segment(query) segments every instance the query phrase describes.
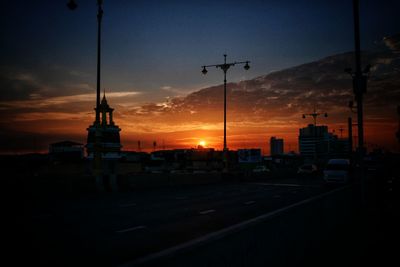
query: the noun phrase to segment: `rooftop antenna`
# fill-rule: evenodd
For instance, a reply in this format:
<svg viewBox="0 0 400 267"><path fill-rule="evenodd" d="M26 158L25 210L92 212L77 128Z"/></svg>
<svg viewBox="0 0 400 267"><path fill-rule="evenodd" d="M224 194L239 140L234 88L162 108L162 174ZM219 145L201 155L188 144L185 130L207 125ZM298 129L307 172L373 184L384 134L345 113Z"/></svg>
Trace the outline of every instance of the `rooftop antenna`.
<svg viewBox="0 0 400 267"><path fill-rule="evenodd" d="M340 126L339 130L340 132L340 138L342 138L342 134L344 130L343 126Z"/></svg>
<svg viewBox="0 0 400 267"><path fill-rule="evenodd" d="M157 145L156 141L153 141L153 153L156 149Z"/></svg>

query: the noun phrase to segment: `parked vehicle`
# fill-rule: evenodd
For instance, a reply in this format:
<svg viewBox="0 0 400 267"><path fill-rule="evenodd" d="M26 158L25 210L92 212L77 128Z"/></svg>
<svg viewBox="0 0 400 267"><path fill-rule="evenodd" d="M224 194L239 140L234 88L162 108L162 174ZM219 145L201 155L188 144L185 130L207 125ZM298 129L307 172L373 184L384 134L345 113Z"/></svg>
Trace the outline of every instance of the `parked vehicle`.
<svg viewBox="0 0 400 267"><path fill-rule="evenodd" d="M324 170L324 180L328 183L345 183L349 182L350 178L350 161L347 159L330 159L325 169Z"/></svg>
<svg viewBox="0 0 400 267"><path fill-rule="evenodd" d="M262 173L271 171L267 168L267 167L263 165L258 165L260 166L256 166L252 171L255 173Z"/></svg>
<svg viewBox="0 0 400 267"><path fill-rule="evenodd" d="M316 165L312 164L303 164L305 165L301 165L298 169L297 173L300 174L311 174L313 175L317 173L318 169Z"/></svg>

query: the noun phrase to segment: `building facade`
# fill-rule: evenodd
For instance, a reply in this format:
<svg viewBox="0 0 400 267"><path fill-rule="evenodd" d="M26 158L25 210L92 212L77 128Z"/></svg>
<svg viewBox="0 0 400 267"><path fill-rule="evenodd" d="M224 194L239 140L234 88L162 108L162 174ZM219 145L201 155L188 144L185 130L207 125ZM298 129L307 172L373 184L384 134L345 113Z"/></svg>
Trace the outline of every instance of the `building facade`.
<svg viewBox="0 0 400 267"><path fill-rule="evenodd" d="M68 161L79 160L83 159L84 155L84 151L83 144L78 143L71 141L60 141L62 142L53 143L49 145L49 155L51 159L56 160L61 160Z"/></svg>
<svg viewBox="0 0 400 267"><path fill-rule="evenodd" d="M315 162L324 161L328 160L329 156L329 138L328 127L323 125L319 126L316 126L310 123L307 127L299 129L299 151L301 156L307 160Z"/></svg>
<svg viewBox="0 0 400 267"><path fill-rule="evenodd" d="M347 158L349 154L349 145L347 139L340 139L335 135L328 132L328 127L323 125L317 126L311 124L306 127L299 129L299 151L301 156L308 161L316 163L323 163L332 158Z"/></svg>
<svg viewBox="0 0 400 267"><path fill-rule="evenodd" d="M270 140L270 152L271 156L280 155L284 154L284 141L283 139L279 139L275 137L271 137Z"/></svg>

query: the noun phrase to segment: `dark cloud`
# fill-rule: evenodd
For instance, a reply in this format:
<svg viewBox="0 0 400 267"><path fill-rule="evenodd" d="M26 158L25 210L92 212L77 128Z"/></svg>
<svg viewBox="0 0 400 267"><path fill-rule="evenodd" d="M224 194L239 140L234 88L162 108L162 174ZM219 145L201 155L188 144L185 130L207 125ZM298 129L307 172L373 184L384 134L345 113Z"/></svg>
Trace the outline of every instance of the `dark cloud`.
<svg viewBox="0 0 400 267"><path fill-rule="evenodd" d="M315 106L319 110L328 112L337 117L339 113L349 112L347 106L349 101L353 99L352 79L350 75L344 72L345 68L353 66L354 62L354 53L350 52L329 57L316 61L237 83L228 83L227 88L227 102L228 114L230 122L253 121L263 121L267 122L275 118L291 117L303 113L311 112ZM399 73L400 67L400 61L397 55L393 53L370 51L363 53L363 62L372 65L368 86L368 92L365 97L366 109L372 108L383 117L387 111L386 106L394 106L400 103L400 77ZM140 114L154 115L162 120L167 116L174 115L177 122L181 116L182 121L217 122L222 113L223 105L223 85L206 88L190 94L185 97L173 98L163 105L149 104L141 107ZM377 110L377 106L382 108Z"/></svg>
<svg viewBox="0 0 400 267"><path fill-rule="evenodd" d="M22 73L18 74L4 68L0 68L0 88L2 93L0 95L0 101L21 100L31 99L31 95L39 93L41 89L40 85L36 82L34 77L31 75L26 73Z"/></svg>
<svg viewBox="0 0 400 267"><path fill-rule="evenodd" d="M81 94L93 93L94 89L93 86L87 83L87 77L79 72L68 70L66 68L56 67L47 67L43 69L26 69L7 66L0 66L0 88L2 92L0 96L0 101L6 101L25 100L45 98L49 97L66 96Z"/></svg>

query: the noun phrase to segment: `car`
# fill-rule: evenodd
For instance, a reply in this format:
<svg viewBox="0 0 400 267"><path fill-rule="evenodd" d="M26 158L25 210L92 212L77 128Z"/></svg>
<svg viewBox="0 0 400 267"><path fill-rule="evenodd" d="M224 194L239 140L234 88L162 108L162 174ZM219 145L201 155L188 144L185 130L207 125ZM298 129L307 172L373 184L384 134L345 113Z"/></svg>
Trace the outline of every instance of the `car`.
<svg viewBox="0 0 400 267"><path fill-rule="evenodd" d="M312 164L303 164L305 165L301 165L298 169L297 174L313 174L313 175L317 173L318 169L316 165Z"/></svg>
<svg viewBox="0 0 400 267"><path fill-rule="evenodd" d="M350 161L347 159L330 159L323 172L324 174L324 179L326 183L348 183L350 180L350 170L351 172Z"/></svg>
<svg viewBox="0 0 400 267"><path fill-rule="evenodd" d="M260 166L256 166L252 171L255 173L259 173L268 172L270 171L267 167L263 165L258 165Z"/></svg>

